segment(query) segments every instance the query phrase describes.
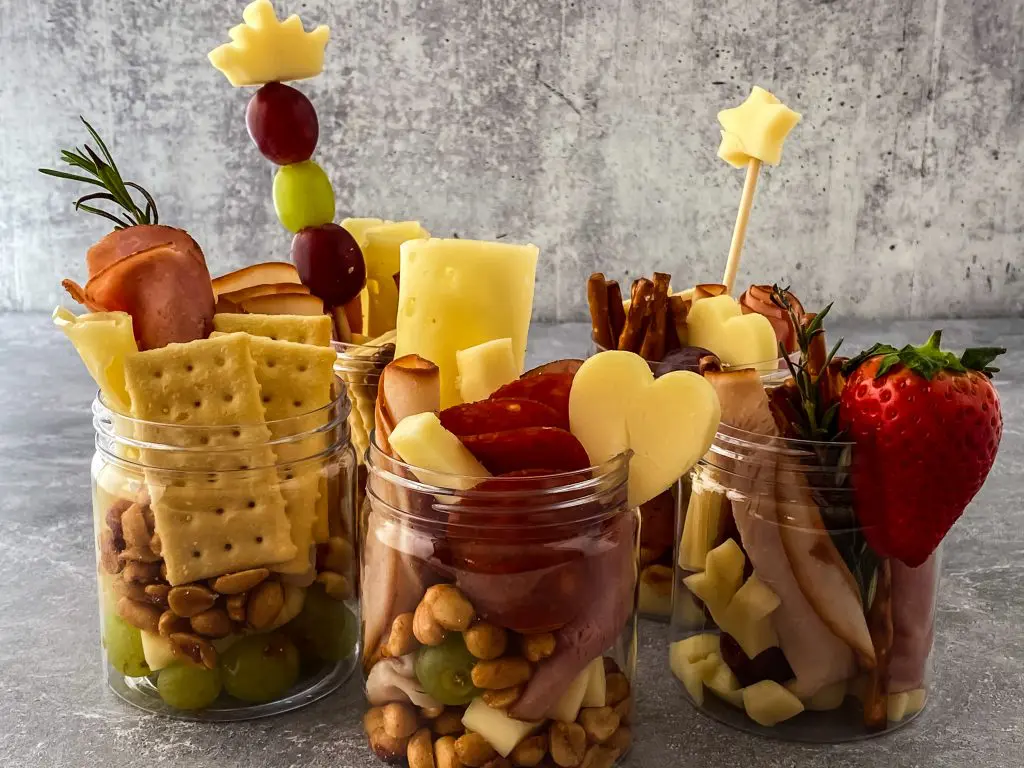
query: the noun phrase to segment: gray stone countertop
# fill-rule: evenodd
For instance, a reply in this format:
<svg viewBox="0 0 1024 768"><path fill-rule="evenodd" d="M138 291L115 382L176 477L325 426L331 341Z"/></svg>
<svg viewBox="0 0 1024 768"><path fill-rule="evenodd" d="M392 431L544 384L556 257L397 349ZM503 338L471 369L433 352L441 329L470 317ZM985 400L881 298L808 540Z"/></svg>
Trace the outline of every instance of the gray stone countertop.
<svg viewBox="0 0 1024 768"><path fill-rule="evenodd" d="M73 767L332 768L375 765L362 736L359 680L354 679L334 695L303 710L269 719L234 725L213 725L163 719L131 709L106 689L101 677L89 493L89 469L93 437L88 408L94 387L69 344L42 314L0 315L0 705L0 765L14 768ZM665 626L642 623L636 746L627 764L645 768L680 766L843 768L888 767L1024 766L1024 484L1024 319L944 322L948 346L999 345L1011 348L997 377L1006 423L1001 453L986 485L947 540L936 635L936 677L929 709L915 722L890 736L832 748L785 744L732 731L699 715L687 704L667 667ZM581 355L586 347L586 326L534 327L530 362ZM861 348L881 337L894 343L924 340L934 324L925 321L838 327L852 348Z"/></svg>

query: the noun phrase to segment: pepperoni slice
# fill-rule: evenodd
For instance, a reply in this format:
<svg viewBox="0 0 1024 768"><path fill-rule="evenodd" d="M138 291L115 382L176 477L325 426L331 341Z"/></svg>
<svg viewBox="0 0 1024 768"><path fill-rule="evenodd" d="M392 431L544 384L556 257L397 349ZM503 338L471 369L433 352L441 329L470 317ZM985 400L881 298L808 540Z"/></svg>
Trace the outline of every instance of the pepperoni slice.
<svg viewBox="0 0 1024 768"><path fill-rule="evenodd" d="M466 436L461 438L465 446L491 473L496 475L543 466L561 472L585 469L591 464L585 450L576 437L566 430L554 427L540 426Z"/></svg>
<svg viewBox="0 0 1024 768"><path fill-rule="evenodd" d="M563 423L558 413L551 407L537 401L519 398L502 398L481 401L454 406L441 411L439 417L443 427L459 437L512 430L520 428L545 426L558 427Z"/></svg>
<svg viewBox="0 0 1024 768"><path fill-rule="evenodd" d="M523 374L520 378L525 378L550 373L566 373L574 375L582 365L584 361L580 359L562 359L549 362L530 370Z"/></svg>
<svg viewBox="0 0 1024 768"><path fill-rule="evenodd" d="M569 395L574 376L572 373L542 373L513 381L499 388L489 399L493 400L510 398L532 400L546 405L556 410L560 420L557 426L568 431L569 423L568 415L569 405Z"/></svg>

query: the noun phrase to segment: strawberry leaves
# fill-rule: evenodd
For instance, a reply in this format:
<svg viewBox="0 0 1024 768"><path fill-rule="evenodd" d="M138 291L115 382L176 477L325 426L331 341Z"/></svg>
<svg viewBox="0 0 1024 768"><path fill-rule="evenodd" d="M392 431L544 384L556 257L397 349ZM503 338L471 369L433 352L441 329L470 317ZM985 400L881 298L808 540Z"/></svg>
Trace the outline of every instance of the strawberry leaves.
<svg viewBox="0 0 1024 768"><path fill-rule="evenodd" d="M989 377L1000 369L989 366L1000 354L1007 352L1005 348L988 347L967 349L959 359L953 352L943 351L940 347L942 330L933 331L925 345L916 346L908 344L899 349L887 344L876 344L848 361L843 368L844 374L849 375L868 359L878 357L882 358L873 378L878 379L884 376L897 365L902 365L929 381L943 371L965 374L969 371L977 371Z"/></svg>
<svg viewBox="0 0 1024 768"><path fill-rule="evenodd" d="M982 347L980 348L970 348L965 350L959 361L966 369L979 371L989 378L995 373L1001 369L988 365L995 360L998 356L1007 352L1007 348L991 347Z"/></svg>

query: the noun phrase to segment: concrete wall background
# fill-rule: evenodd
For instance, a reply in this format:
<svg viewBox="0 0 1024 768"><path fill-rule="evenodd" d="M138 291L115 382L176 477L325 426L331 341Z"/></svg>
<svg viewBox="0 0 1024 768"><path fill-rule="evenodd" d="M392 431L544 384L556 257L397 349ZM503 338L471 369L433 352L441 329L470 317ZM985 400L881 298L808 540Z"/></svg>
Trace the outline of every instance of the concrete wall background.
<svg viewBox="0 0 1024 768"><path fill-rule="evenodd" d="M322 123L318 159L335 182L339 218L350 214L419 219L436 234L536 242L543 250L534 315L540 319L576 319L585 313L584 279L593 269L630 277L656 269L673 272L675 285L720 279L744 174L717 160L717 110L740 102L753 82L769 88L806 116L787 143L783 164L761 178L740 283L788 281L809 307L837 298L836 314L869 317L1019 314L1024 312L1024 165L1021 152L1024 135L1024 3L1020 0L826 0L314 0L283 6L277 8L332 27L325 75L299 86L314 100ZM243 112L250 91L232 89L204 56L240 18L243 3L218 0L0 0L0 309L48 309L61 298L59 279L85 276L84 249L106 232L104 221L71 211L76 186L42 177L34 169L55 163L60 148L84 141L77 114L85 114L107 140L127 177L142 182L158 199L162 221L188 228L203 246L214 274L257 260L287 258L289 239L276 220L270 199L271 168L247 139Z"/></svg>

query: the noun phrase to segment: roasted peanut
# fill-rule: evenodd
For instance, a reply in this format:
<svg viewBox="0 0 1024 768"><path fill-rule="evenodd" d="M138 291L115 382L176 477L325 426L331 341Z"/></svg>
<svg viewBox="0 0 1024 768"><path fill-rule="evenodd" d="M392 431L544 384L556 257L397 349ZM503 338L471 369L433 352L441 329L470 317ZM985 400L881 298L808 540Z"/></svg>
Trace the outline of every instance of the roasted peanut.
<svg viewBox="0 0 1024 768"><path fill-rule="evenodd" d="M126 561L123 568L121 575L124 581L143 585L155 583L159 581L160 570L157 564L134 561Z"/></svg>
<svg viewBox="0 0 1024 768"><path fill-rule="evenodd" d="M210 642L192 633L174 633L169 636L169 640L176 653L197 665L202 665L209 669L216 669L217 659L216 650Z"/></svg>
<svg viewBox="0 0 1024 768"><path fill-rule="evenodd" d="M546 734L538 734L525 739L512 750L510 757L513 764L522 768L534 768L542 761L547 753L548 745L548 739Z"/></svg>
<svg viewBox="0 0 1024 768"><path fill-rule="evenodd" d="M187 633L191 631L191 625L189 620L176 615L173 611L165 610L159 618L158 627L159 634L164 637L168 637L172 634L177 633Z"/></svg>
<svg viewBox="0 0 1024 768"><path fill-rule="evenodd" d="M630 687L627 678L620 672L615 672L606 676L606 706L615 706L627 698L630 692Z"/></svg>
<svg viewBox="0 0 1024 768"><path fill-rule="evenodd" d="M575 768L580 765L584 757L586 749L586 735L582 727L576 723L569 723L558 721L552 725L549 732L550 752L555 763L563 768Z"/></svg>
<svg viewBox="0 0 1024 768"><path fill-rule="evenodd" d="M605 742L605 746L612 749L617 750L620 756L630 749L632 742L632 734L630 728L622 726Z"/></svg>
<svg viewBox="0 0 1024 768"><path fill-rule="evenodd" d="M488 761L481 768L512 768L512 763L506 758L498 756Z"/></svg>
<svg viewBox="0 0 1024 768"><path fill-rule="evenodd" d="M284 594L282 584L276 581L265 581L260 584L249 594L246 604L246 620L251 627L258 630L270 626L281 610L284 604Z"/></svg>
<svg viewBox="0 0 1024 768"><path fill-rule="evenodd" d="M153 552L149 546L141 548L135 547L131 548L127 548L119 553L118 557L125 563L134 562L152 564L157 564L161 561L161 557Z"/></svg>
<svg viewBox="0 0 1024 768"><path fill-rule="evenodd" d="M314 567L310 567L308 570L300 574L282 574L280 578L282 582L294 586L305 588L310 586L316 581L317 573Z"/></svg>
<svg viewBox="0 0 1024 768"><path fill-rule="evenodd" d="M463 765L473 768L481 768L490 760L498 755L490 744L480 734L471 732L465 734L457 739L455 745L456 754Z"/></svg>
<svg viewBox="0 0 1024 768"><path fill-rule="evenodd" d="M627 697L617 704L614 708L615 713L619 716L621 723L628 724L632 722L633 702L633 698L631 695L627 695Z"/></svg>
<svg viewBox="0 0 1024 768"><path fill-rule="evenodd" d="M256 568L223 575L212 580L211 585L212 589L221 595L235 595L249 591L265 580L269 575L269 570L265 568Z"/></svg>
<svg viewBox="0 0 1024 768"><path fill-rule="evenodd" d="M506 709L516 702L522 694L523 690L522 686L513 686L515 687L495 690L485 690L482 695L484 702L490 707L497 709Z"/></svg>
<svg viewBox="0 0 1024 768"><path fill-rule="evenodd" d="M556 642L552 633L542 633L541 634L525 635L522 640L522 647L523 653L527 660L535 663L551 656L555 649Z"/></svg>
<svg viewBox="0 0 1024 768"><path fill-rule="evenodd" d="M145 586L144 591L149 601L165 610L169 607L168 596L170 589L169 585L157 583Z"/></svg>
<svg viewBox="0 0 1024 768"><path fill-rule="evenodd" d="M656 564L647 566L641 573L640 576L641 581L645 583L650 590L659 596L667 598L671 595L671 591L673 579L673 572L671 568L663 565Z"/></svg>
<svg viewBox="0 0 1024 768"><path fill-rule="evenodd" d="M429 646L437 646L444 642L445 632L432 615L430 607L422 600L415 610L413 621L413 633L415 637L421 644Z"/></svg>
<svg viewBox="0 0 1024 768"><path fill-rule="evenodd" d="M140 630L154 633L158 632L161 610L155 606L148 603L138 602L126 597L120 597L116 606L117 613L124 621Z"/></svg>
<svg viewBox="0 0 1024 768"><path fill-rule="evenodd" d="M433 720L442 715L445 711L445 705L437 704L427 707L419 706L419 712L421 717L427 720Z"/></svg>
<svg viewBox="0 0 1024 768"><path fill-rule="evenodd" d="M350 599L353 595L352 585L348 578L332 571L323 571L316 575L316 581L323 585L325 591L329 597L340 601Z"/></svg>
<svg viewBox="0 0 1024 768"><path fill-rule="evenodd" d="M456 745L456 740L453 736L447 735L440 738L435 741L433 746L435 763L436 768L463 768L463 765L457 754Z"/></svg>
<svg viewBox="0 0 1024 768"><path fill-rule="evenodd" d="M125 545L123 534L123 528L121 520L124 512L131 506L131 502L123 499L114 502L105 514L105 521L108 528L113 535L116 546L118 550L124 549Z"/></svg>
<svg viewBox="0 0 1024 768"><path fill-rule="evenodd" d="M484 621L475 621L464 633L463 638L467 648L474 657L484 660L493 660L503 655L507 646L507 633L505 629Z"/></svg>
<svg viewBox="0 0 1024 768"><path fill-rule="evenodd" d="M149 547L156 557L162 557L162 540L158 534L154 532L151 539Z"/></svg>
<svg viewBox="0 0 1024 768"><path fill-rule="evenodd" d="M417 649L420 645L413 632L414 614L410 612L398 615L394 619L384 648L386 656L397 658L405 655Z"/></svg>
<svg viewBox="0 0 1024 768"><path fill-rule="evenodd" d="M422 602L427 604L435 621L445 630L464 632L470 625L475 617L475 612L472 605L457 587L449 584L432 585L425 593Z"/></svg>
<svg viewBox="0 0 1024 768"><path fill-rule="evenodd" d="M620 726L620 717L612 708L606 706L597 708L585 708L580 711L578 722L583 728L590 742L600 744L605 742Z"/></svg>
<svg viewBox="0 0 1024 768"><path fill-rule="evenodd" d="M221 608L212 608L194 616L190 619L191 627L196 633L207 637L218 638L226 637L232 630L232 622L226 611Z"/></svg>
<svg viewBox="0 0 1024 768"><path fill-rule="evenodd" d="M526 683L532 675L532 668L529 662L520 657L504 657L494 660L477 662L472 669L471 677L474 685L479 688L493 690L510 688Z"/></svg>
<svg viewBox="0 0 1024 768"><path fill-rule="evenodd" d="M153 603L146 592L145 586L139 583L130 582L126 581L122 578L114 578L111 583L114 592L120 597L126 597L137 602L144 603Z"/></svg>
<svg viewBox="0 0 1024 768"><path fill-rule="evenodd" d="M666 549L662 547L656 547L656 548L641 546L639 554L639 564L641 568L643 568L658 560L666 551Z"/></svg>
<svg viewBox="0 0 1024 768"><path fill-rule="evenodd" d="M388 735L385 730L383 724L384 716L382 707L374 707L368 711L364 717L364 728L367 734L371 748L380 759L387 761L393 761L406 755L407 739L397 739Z"/></svg>
<svg viewBox="0 0 1024 768"><path fill-rule="evenodd" d="M120 560L114 534L108 530L103 530L100 535L98 545L100 563L104 571L111 574L117 574L122 570L124 563Z"/></svg>
<svg viewBox="0 0 1024 768"><path fill-rule="evenodd" d="M342 537L331 537L322 548L321 568L342 574L346 574L353 563L354 555L352 545Z"/></svg>
<svg viewBox="0 0 1024 768"><path fill-rule="evenodd" d="M168 595L168 602L171 610L185 618L190 618L213 607L217 599L217 595L206 587L199 584L188 584L170 588Z"/></svg>
<svg viewBox="0 0 1024 768"><path fill-rule="evenodd" d="M127 548L134 549L149 549L152 533L146 522L142 507L138 504L133 504L122 513L121 522L124 540Z"/></svg>
<svg viewBox="0 0 1024 768"><path fill-rule="evenodd" d="M430 730L425 727L415 732L410 739L407 748L407 757L409 768L435 768L433 743Z"/></svg>
<svg viewBox="0 0 1024 768"><path fill-rule="evenodd" d="M245 622L246 613L245 612L247 597L246 593L228 596L225 602L225 607L228 615L233 621L241 623Z"/></svg>
<svg viewBox="0 0 1024 768"><path fill-rule="evenodd" d="M462 734L465 729L462 723L462 713L457 710L446 709L443 713L434 719L431 724L432 731L441 736L449 736L458 734Z"/></svg>
<svg viewBox="0 0 1024 768"><path fill-rule="evenodd" d="M585 754L582 762L579 768L612 768L615 762L618 757L618 753L614 750L600 745L594 744L589 747Z"/></svg>
<svg viewBox="0 0 1024 768"><path fill-rule="evenodd" d="M409 706L398 702L391 702L383 706L383 726L386 733L393 738L398 739L408 738L416 731L417 718Z"/></svg>

